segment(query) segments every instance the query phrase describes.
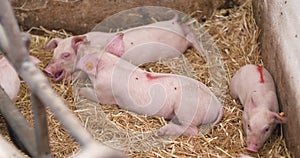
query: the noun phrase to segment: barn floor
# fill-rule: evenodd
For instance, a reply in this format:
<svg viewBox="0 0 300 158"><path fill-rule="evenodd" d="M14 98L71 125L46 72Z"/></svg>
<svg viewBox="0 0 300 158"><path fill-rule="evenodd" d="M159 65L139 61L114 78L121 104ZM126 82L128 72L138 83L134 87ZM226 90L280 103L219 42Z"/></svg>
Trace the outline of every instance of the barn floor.
<svg viewBox="0 0 300 158"><path fill-rule="evenodd" d="M87 128L92 132L96 139L104 141L108 144L114 144L125 150L131 157L237 157L242 153L256 157L290 157L282 133L282 128L278 127L271 137L257 154L247 152L245 149L246 144L241 124L242 106L236 101L231 98L227 87L233 74L242 66L249 63L263 65L260 54L259 45L256 41L260 33L253 17L251 2L249 1L242 5L229 9L216 10L211 18L202 23L212 38L219 50L226 74L223 79L224 79L226 91L224 95L224 116L220 123L206 134L197 136L182 136L164 143L160 144L155 148L155 144L156 139L152 137L145 138L147 132L154 130L162 126L166 123L162 118L142 116L137 115L118 108L114 105L103 105L101 108L105 114L101 116L106 117L120 128L116 129L109 124L106 129L99 133L95 132L95 128L104 127L105 122L99 123L91 121ZM48 115L49 134L51 150L55 157L65 157L73 154L77 152L79 147L73 140L69 134L63 129L58 121L57 121L49 110ZM42 62L39 66L42 69L46 67L52 56L52 52L43 49L47 41L53 37L64 37L69 35L63 31L49 31L42 28L37 29L44 31L44 36L32 35L31 54L39 58ZM55 83L49 78L52 86L63 99L65 99L66 103L83 122L86 122L86 115L81 115L78 109L83 107L77 105L78 97L72 95L72 91L74 87L74 83L70 83L66 81ZM208 70L205 66L205 62L194 49L190 49L184 54L188 61L194 69L194 73L193 77L211 87ZM32 124L29 95L31 95L26 86L23 82L17 102L19 108L26 118ZM145 70L159 72L170 72L170 69L159 63L151 63L142 66ZM0 118L0 133L9 139L4 120ZM133 133L143 133L137 138ZM197 18L196 14L190 16ZM147 145L152 146L147 149ZM99 116L93 118L99 118Z"/></svg>

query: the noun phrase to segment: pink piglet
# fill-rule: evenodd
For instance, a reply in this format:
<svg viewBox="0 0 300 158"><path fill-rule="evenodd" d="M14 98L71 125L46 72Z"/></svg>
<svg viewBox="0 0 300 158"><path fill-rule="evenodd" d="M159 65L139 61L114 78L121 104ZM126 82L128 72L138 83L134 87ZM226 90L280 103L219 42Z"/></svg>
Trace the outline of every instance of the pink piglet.
<svg viewBox="0 0 300 158"><path fill-rule="evenodd" d="M252 65L245 65L236 72L231 81L230 86L231 96L235 99L239 99L241 103L244 107L243 117L242 118L243 128L247 138L247 150L254 152L258 152L259 149L263 146L264 142L268 139L278 123L286 123L286 118L279 114L279 108L277 98L276 91L273 79L270 73L264 68L260 66Z"/></svg>

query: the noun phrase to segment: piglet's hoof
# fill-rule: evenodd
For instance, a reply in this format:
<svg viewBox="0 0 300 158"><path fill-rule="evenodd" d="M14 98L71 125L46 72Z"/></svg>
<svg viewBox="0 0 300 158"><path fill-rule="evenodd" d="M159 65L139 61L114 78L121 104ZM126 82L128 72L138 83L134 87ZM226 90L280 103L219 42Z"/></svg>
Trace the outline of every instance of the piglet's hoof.
<svg viewBox="0 0 300 158"><path fill-rule="evenodd" d="M157 133L160 136L171 136L188 135L197 135L198 131L197 127L187 126L189 127L185 126L179 125L172 123L170 123L160 128Z"/></svg>
<svg viewBox="0 0 300 158"><path fill-rule="evenodd" d="M240 157L238 158L255 158L253 157L248 155L240 154Z"/></svg>

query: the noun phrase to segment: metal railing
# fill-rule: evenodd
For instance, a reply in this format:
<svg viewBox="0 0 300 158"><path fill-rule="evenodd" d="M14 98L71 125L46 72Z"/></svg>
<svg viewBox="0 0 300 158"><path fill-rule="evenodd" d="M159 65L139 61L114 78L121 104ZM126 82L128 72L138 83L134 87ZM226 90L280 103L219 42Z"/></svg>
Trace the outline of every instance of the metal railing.
<svg viewBox="0 0 300 158"><path fill-rule="evenodd" d="M22 31L21 33L11 6L8 0L0 0L0 50L13 66L29 87L31 94L31 99L34 123L34 128L30 127L27 122L14 104L9 98L2 88L0 88L0 111L11 128L24 146L30 156L40 158L44 158L53 157L50 151L48 131L46 115L46 105L54 114L54 115L79 144L81 149L78 153L71 157L87 157L91 158L96 157L114 158L119 157L126 157L124 154L95 141L92 137L82 125L78 118L74 116L64 103L64 101L52 90L48 81L44 75L30 60L28 50L25 43L21 38ZM17 157L23 157L18 151L8 146L6 147L7 142L0 136L0 141L5 143L0 145L0 151L6 151L2 154L13 155Z"/></svg>

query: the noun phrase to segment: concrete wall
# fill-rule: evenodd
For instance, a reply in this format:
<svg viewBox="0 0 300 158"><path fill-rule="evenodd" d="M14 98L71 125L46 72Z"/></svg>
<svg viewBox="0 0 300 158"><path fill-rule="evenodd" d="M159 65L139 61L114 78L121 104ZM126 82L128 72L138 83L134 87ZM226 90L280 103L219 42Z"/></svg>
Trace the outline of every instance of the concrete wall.
<svg viewBox="0 0 300 158"><path fill-rule="evenodd" d="M292 156L296 158L300 156L300 134L299 136L300 128L300 8L300 0L254 0L253 3L255 16L257 23L262 30L260 37L261 46L263 59L266 67L270 71L273 76L277 86L277 90L280 104L288 119L288 123L284 127L284 133L287 144Z"/></svg>

